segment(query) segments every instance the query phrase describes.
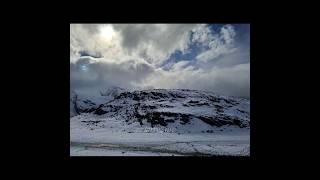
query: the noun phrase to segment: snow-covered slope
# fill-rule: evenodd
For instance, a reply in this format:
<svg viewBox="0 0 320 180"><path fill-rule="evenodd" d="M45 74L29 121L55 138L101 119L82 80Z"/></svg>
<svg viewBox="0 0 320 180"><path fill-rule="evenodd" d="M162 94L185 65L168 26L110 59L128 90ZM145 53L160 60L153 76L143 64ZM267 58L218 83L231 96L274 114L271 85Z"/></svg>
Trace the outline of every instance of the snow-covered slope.
<svg viewBox="0 0 320 180"><path fill-rule="evenodd" d="M100 95L103 96L108 96L115 97L121 94L121 93L126 91L125 89L115 86L111 87L106 89L107 90L101 91L100 90Z"/></svg>
<svg viewBox="0 0 320 180"><path fill-rule="evenodd" d="M70 117L72 117L78 115L77 111L76 113L75 105L75 101L77 94L76 95L75 91L71 90L70 93Z"/></svg>
<svg viewBox="0 0 320 180"><path fill-rule="evenodd" d="M125 91L126 90L118 87L112 87L100 92L100 94L89 95L85 95L80 93L78 93L72 90L70 92L70 117L72 117L78 115L82 113L90 113L94 111L102 104L104 104L114 99L114 97L118 96L120 93Z"/></svg>
<svg viewBox="0 0 320 180"><path fill-rule="evenodd" d="M250 102L248 99L233 97L222 96L211 92L193 90L175 89L158 89L135 91L129 91L119 88L111 88L95 96L84 96L73 93L70 99L70 113L76 114L70 120L70 126L71 155L88 155L107 154L137 155L137 151L133 152L130 150L136 150L155 153L161 155L165 154L180 155L244 155L246 156L250 154ZM107 147L102 149L97 147Z"/></svg>
<svg viewBox="0 0 320 180"><path fill-rule="evenodd" d="M250 104L249 100L241 98L221 96L214 93L194 90L173 89L169 90L163 89L159 89L136 91L132 92L117 88L113 88L97 97L78 97L74 105L77 113L92 113L100 116L104 118L110 118L126 122L127 125L138 122L141 127L164 127L176 129L176 131L203 132L212 130L216 128L223 129L228 126L250 129Z"/></svg>

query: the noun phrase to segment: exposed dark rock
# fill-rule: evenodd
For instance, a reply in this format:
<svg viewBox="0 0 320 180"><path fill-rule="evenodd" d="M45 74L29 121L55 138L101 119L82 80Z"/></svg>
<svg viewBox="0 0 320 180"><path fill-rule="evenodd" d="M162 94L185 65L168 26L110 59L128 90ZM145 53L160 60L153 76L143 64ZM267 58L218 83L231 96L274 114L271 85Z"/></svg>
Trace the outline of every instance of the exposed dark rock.
<svg viewBox="0 0 320 180"><path fill-rule="evenodd" d="M165 122L172 123L176 122L172 119L168 119L166 120L165 121Z"/></svg>
<svg viewBox="0 0 320 180"><path fill-rule="evenodd" d="M216 119L212 117L202 116L197 117L204 122L212 126L217 126L218 127L222 126L221 122L220 122Z"/></svg>
<svg viewBox="0 0 320 180"><path fill-rule="evenodd" d="M77 110L81 113L90 113L96 110L96 108L80 109L80 108Z"/></svg>
<svg viewBox="0 0 320 180"><path fill-rule="evenodd" d="M102 122L100 121L96 120L98 121L89 120L87 121L80 121L82 122L95 124L96 123Z"/></svg>
<svg viewBox="0 0 320 180"><path fill-rule="evenodd" d="M167 100L165 99L162 99L158 100L158 102L163 102Z"/></svg>
<svg viewBox="0 0 320 180"><path fill-rule="evenodd" d="M189 106L209 106L209 103L206 102L192 101L187 102L189 103Z"/></svg>
<svg viewBox="0 0 320 180"><path fill-rule="evenodd" d="M186 98L186 97L180 94L173 92L169 92L169 95L174 98Z"/></svg>
<svg viewBox="0 0 320 180"><path fill-rule="evenodd" d="M199 101L194 101L192 100L187 103L199 103Z"/></svg>
<svg viewBox="0 0 320 180"><path fill-rule="evenodd" d="M175 106L172 106L164 104L161 104L158 106L168 108L173 108Z"/></svg>
<svg viewBox="0 0 320 180"><path fill-rule="evenodd" d="M134 94L133 99L133 100L137 101L141 100L137 94Z"/></svg>
<svg viewBox="0 0 320 180"><path fill-rule="evenodd" d="M150 105L146 106L144 106L144 108L149 109L156 109L156 106Z"/></svg>
<svg viewBox="0 0 320 180"><path fill-rule="evenodd" d="M238 105L239 103L233 100L229 100L225 99L224 100L227 104Z"/></svg>
<svg viewBox="0 0 320 180"><path fill-rule="evenodd" d="M219 108L218 108L215 110L219 113L223 113L224 112L223 109Z"/></svg>
<svg viewBox="0 0 320 180"><path fill-rule="evenodd" d="M223 107L219 105L215 104L214 106L218 109L222 109Z"/></svg>
<svg viewBox="0 0 320 180"><path fill-rule="evenodd" d="M214 103L220 103L220 99L216 97L212 96L211 96L207 99Z"/></svg>
<svg viewBox="0 0 320 180"><path fill-rule="evenodd" d="M231 101L230 101L226 99L224 99L225 102L229 104L231 104Z"/></svg>
<svg viewBox="0 0 320 180"><path fill-rule="evenodd" d="M102 110L104 109L99 108L97 109L96 109L94 113L98 115L102 115L107 113L107 111Z"/></svg>
<svg viewBox="0 0 320 180"><path fill-rule="evenodd" d="M169 96L167 94L155 92L151 92L153 96L161 98L168 98Z"/></svg>
<svg viewBox="0 0 320 180"><path fill-rule="evenodd" d="M183 123L184 124L188 123L190 120L190 118L189 120L190 115L182 114L180 114L180 119Z"/></svg>
<svg viewBox="0 0 320 180"><path fill-rule="evenodd" d="M239 119L233 119L233 122L234 124L239 126L240 128L242 125Z"/></svg>

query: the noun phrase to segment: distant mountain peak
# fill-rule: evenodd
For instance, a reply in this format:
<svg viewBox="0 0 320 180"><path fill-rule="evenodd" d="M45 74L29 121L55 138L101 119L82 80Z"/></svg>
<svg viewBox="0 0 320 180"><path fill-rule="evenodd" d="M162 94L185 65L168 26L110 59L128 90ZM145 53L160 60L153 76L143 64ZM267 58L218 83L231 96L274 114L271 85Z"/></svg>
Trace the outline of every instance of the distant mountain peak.
<svg viewBox="0 0 320 180"><path fill-rule="evenodd" d="M126 89L116 86L112 86L105 89L106 90L101 90L100 93L101 96L110 96L115 97L119 95L121 93L125 91L126 91Z"/></svg>

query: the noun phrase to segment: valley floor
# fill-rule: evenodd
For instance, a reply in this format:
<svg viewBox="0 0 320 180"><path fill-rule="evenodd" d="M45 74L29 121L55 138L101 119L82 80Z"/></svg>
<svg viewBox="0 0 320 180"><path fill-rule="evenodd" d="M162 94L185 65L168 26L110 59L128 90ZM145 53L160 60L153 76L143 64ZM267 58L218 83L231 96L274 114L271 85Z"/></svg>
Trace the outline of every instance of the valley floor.
<svg viewBox="0 0 320 180"><path fill-rule="evenodd" d="M212 133L190 132L192 133L172 131L166 132L160 127L142 127L138 124L134 124L128 125L120 121L109 119L104 121L103 126L99 127L99 125L88 125L82 122L84 120L97 120L97 117L89 115L91 116L82 116L71 118L70 125L70 155L73 156L212 156L216 155L239 156L250 156L250 129L244 129L228 127L223 131L219 131L222 129L214 129Z"/></svg>
<svg viewBox="0 0 320 180"><path fill-rule="evenodd" d="M245 156L249 156L250 152L250 138L248 134L216 134L212 133L208 134L186 134L164 133L123 133L109 132L99 133L99 137L94 134L89 133L81 138L77 137L71 132L70 153L71 156L161 156L184 155L199 156L222 155Z"/></svg>

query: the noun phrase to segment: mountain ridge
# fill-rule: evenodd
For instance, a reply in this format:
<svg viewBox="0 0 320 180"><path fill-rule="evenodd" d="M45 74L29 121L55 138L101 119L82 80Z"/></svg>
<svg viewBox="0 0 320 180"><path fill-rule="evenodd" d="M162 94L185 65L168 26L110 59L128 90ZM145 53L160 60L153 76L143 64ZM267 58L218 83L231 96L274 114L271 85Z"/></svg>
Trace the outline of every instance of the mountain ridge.
<svg viewBox="0 0 320 180"><path fill-rule="evenodd" d="M138 90L131 91L116 87L111 89L110 93L102 94L99 98L105 100L98 103L91 99L82 97L78 100L73 102L75 107L79 110L79 114L86 113L94 114L106 118L114 118L120 121L124 121L127 123L139 123L141 126L156 127L160 126L165 127L172 127L178 123L178 126L195 123L199 123L199 121L208 125L212 128L222 128L229 126L240 128L250 129L250 101L244 98L240 98L231 96L223 96L212 92L186 89L160 89ZM206 131L204 129L200 131Z"/></svg>

